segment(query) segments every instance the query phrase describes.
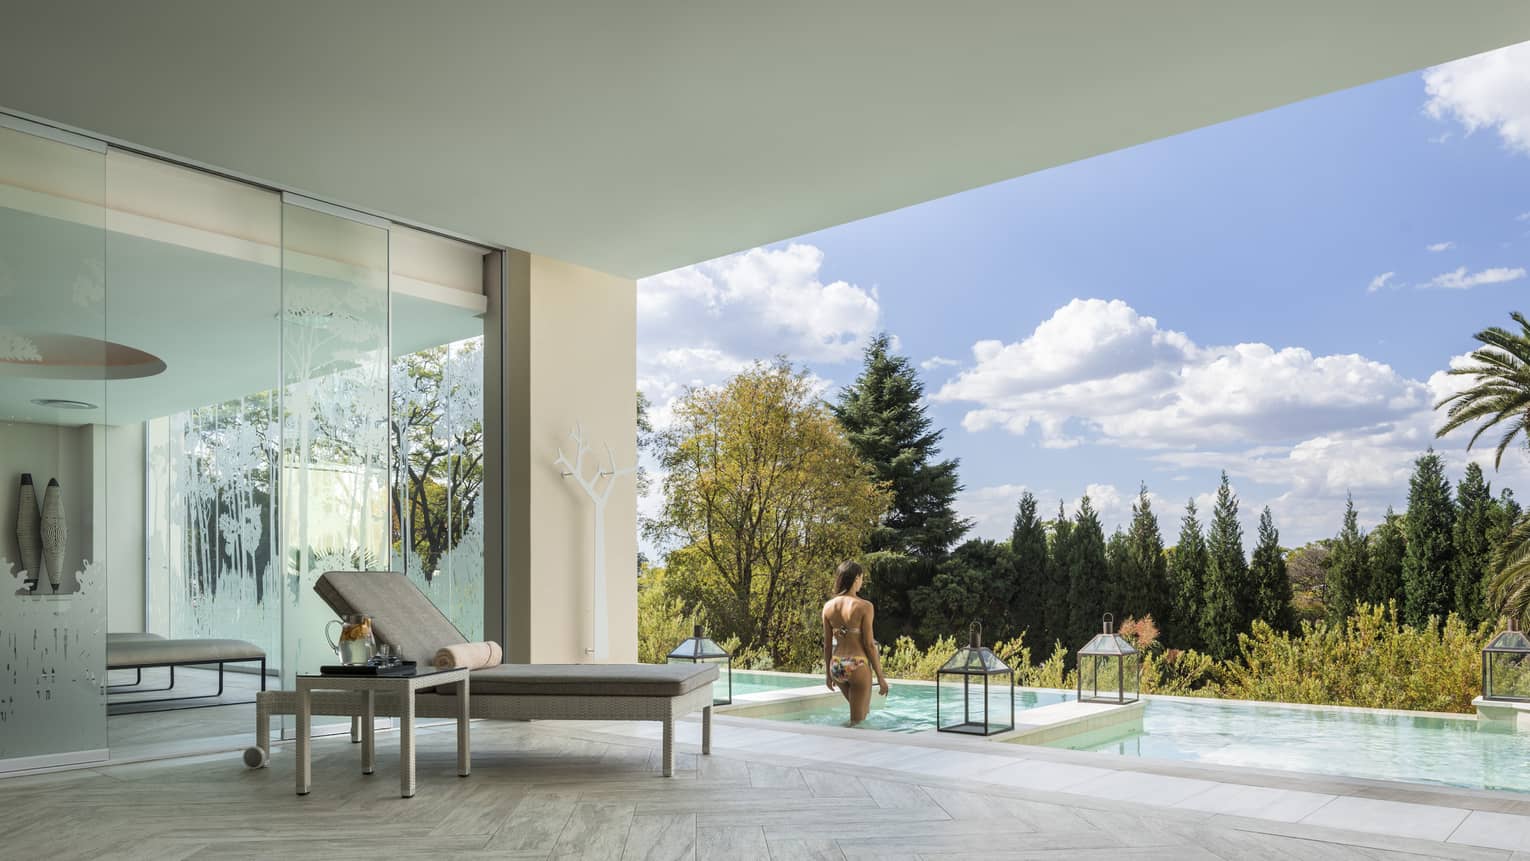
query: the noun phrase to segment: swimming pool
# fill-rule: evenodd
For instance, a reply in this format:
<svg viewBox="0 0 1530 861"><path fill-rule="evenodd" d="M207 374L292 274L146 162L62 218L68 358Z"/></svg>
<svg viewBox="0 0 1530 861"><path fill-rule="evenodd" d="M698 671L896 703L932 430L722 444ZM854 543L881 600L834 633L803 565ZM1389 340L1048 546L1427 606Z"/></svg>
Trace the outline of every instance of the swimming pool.
<svg viewBox="0 0 1530 861"><path fill-rule="evenodd" d="M816 675L796 674L787 674L746 670L735 670L732 675L732 690L734 697L763 692L796 688L822 686L822 677ZM716 685L716 696L724 695L727 683L726 678L720 678Z"/></svg>
<svg viewBox="0 0 1530 861"><path fill-rule="evenodd" d="M1113 738L1080 736L1051 743L1053 747L1128 755L1364 778L1429 783L1479 789L1504 789L1530 793L1530 735L1479 730L1474 719L1376 712L1365 710L1153 698L1147 700L1142 730Z"/></svg>
<svg viewBox="0 0 1530 861"><path fill-rule="evenodd" d="M887 698L874 694L869 715L857 728L906 733L912 733L935 729L936 723L936 691L934 685L893 681ZM768 719L825 726L845 726L848 722L848 708L842 696L827 691L815 677L810 677L825 695L780 709L751 715ZM1064 702L1069 697L1059 692L1024 690L1015 691L1016 711ZM1008 722L1009 692L1006 688L990 691L991 714L998 720ZM960 690L949 686L941 692L941 709L960 708ZM974 696L973 714L980 714L981 694ZM738 678L735 674L735 693L738 689Z"/></svg>

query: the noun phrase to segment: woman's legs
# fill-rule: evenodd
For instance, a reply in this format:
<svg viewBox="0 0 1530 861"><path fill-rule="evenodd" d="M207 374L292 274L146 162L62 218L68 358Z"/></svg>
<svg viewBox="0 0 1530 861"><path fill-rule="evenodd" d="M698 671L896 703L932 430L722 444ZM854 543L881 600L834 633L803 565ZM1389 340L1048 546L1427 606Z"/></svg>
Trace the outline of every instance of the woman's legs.
<svg viewBox="0 0 1530 861"><path fill-rule="evenodd" d="M850 708L850 723L855 724L861 722L867 717L871 700L873 675L869 664L864 663L852 673L847 683L839 685L844 693Z"/></svg>

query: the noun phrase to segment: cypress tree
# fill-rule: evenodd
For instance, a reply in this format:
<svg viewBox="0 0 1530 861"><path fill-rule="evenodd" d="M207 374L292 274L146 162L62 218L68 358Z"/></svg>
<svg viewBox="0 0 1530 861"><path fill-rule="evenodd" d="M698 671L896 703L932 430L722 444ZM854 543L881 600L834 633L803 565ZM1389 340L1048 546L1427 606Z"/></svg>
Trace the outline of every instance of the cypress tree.
<svg viewBox="0 0 1530 861"><path fill-rule="evenodd" d="M1107 572L1105 541L1101 524L1089 498L1086 494L1081 500L1074 519L1068 554L1068 583L1069 622L1066 630L1067 642L1074 647L1081 646L1099 625L1101 615L1105 611L1103 581Z"/></svg>
<svg viewBox="0 0 1530 861"><path fill-rule="evenodd" d="M1397 515L1390 506L1381 524L1370 533L1368 550L1369 572L1368 588L1364 598L1370 604L1382 606L1394 601L1400 609L1405 605L1403 583L1403 567L1406 554L1406 541L1402 516Z"/></svg>
<svg viewBox="0 0 1530 861"><path fill-rule="evenodd" d="M1279 533L1275 526L1270 508L1266 506L1261 513L1258 529L1258 540L1250 565L1250 577L1253 589L1253 616L1264 621L1277 631L1289 630L1294 625L1294 612L1292 604L1292 585L1287 573L1286 561L1279 545Z"/></svg>
<svg viewBox="0 0 1530 861"><path fill-rule="evenodd" d="M1241 526L1238 521L1238 502L1224 471L1218 491L1207 539L1207 565L1201 621L1202 636L1208 653L1219 659L1229 658L1237 651L1237 635L1246 630L1252 604L1249 586L1247 561L1243 551Z"/></svg>
<svg viewBox="0 0 1530 861"><path fill-rule="evenodd" d="M1166 644L1185 649L1197 649L1202 647L1200 628L1207 564L1207 551L1194 500L1190 499L1187 503L1176 545L1169 554L1168 571L1172 601L1164 634Z"/></svg>
<svg viewBox="0 0 1530 861"><path fill-rule="evenodd" d="M1127 541L1127 534L1118 526L1107 539L1105 545L1106 571L1104 582L1099 590L1100 596L1099 605L1104 613L1109 611L1118 622L1130 615L1125 609L1127 589L1125 580L1128 576Z"/></svg>
<svg viewBox="0 0 1530 861"><path fill-rule="evenodd" d="M1327 580L1326 608L1328 621L1337 625L1352 614L1356 603L1366 599L1370 583L1371 573L1366 536L1359 528L1357 513L1351 496L1347 495L1346 508L1341 529L1331 547Z"/></svg>
<svg viewBox="0 0 1530 861"><path fill-rule="evenodd" d="M1039 518L1037 499L1027 490L1020 500L1011 535L1011 560L1017 605L1015 616L1017 623L1025 631L1026 642L1035 653L1045 654L1050 644L1046 638L1045 611L1048 555L1045 523Z"/></svg>
<svg viewBox="0 0 1530 861"><path fill-rule="evenodd" d="M1138 500L1133 504L1131 521L1125 539L1118 580L1121 591L1121 614L1136 618L1151 616L1159 626L1169 625L1174 599L1169 583L1165 553L1157 519L1145 485L1140 485Z"/></svg>
<svg viewBox="0 0 1530 861"><path fill-rule="evenodd" d="M1046 570L1046 586L1043 618L1047 645L1063 641L1069 648L1073 647L1069 639L1070 609L1069 596L1070 591L1069 564L1072 553L1072 525L1060 500L1057 515L1052 524L1052 535Z"/></svg>
<svg viewBox="0 0 1530 861"><path fill-rule="evenodd" d="M1456 488L1457 511L1452 531L1453 571L1453 592L1456 611L1469 626L1475 628L1486 615L1483 592L1484 578L1489 567L1492 548L1489 537L1493 524L1493 512L1496 502L1479 464L1472 462L1467 465L1464 476Z"/></svg>
<svg viewBox="0 0 1530 861"><path fill-rule="evenodd" d="M1449 483L1445 476L1443 459L1431 449L1415 461L1415 470L1410 478L1408 508L1402 522L1407 545L1403 567L1405 621L1416 626L1423 625L1432 615L1442 620L1453 609L1454 599L1451 578L1453 562L1452 534L1455 514Z"/></svg>
<svg viewBox="0 0 1530 861"><path fill-rule="evenodd" d="M864 547L871 572L866 596L877 604L876 635L884 642L892 642L898 634L911 633L916 626L909 600L915 589L932 581L938 564L971 526L954 511L954 500L960 489L957 459L936 460L943 431L933 430L923 402L924 387L909 359L890 353L890 338L885 333L873 338L864 351L864 368L853 384L842 390L832 410L860 458L871 467L877 480L892 488L893 502Z"/></svg>

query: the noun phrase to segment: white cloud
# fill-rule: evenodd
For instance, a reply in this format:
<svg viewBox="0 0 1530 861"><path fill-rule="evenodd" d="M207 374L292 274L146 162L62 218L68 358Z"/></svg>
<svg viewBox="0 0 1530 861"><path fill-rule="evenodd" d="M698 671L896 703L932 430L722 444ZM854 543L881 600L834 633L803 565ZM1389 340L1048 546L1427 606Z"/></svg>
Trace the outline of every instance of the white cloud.
<svg viewBox="0 0 1530 861"><path fill-rule="evenodd" d="M1424 288L1469 289L1476 286L1509 282L1525 278L1526 270L1521 267L1494 267L1471 273L1464 267L1459 267L1455 270L1441 274L1420 286Z"/></svg>
<svg viewBox="0 0 1530 861"><path fill-rule="evenodd" d="M1453 241L1444 241L1427 245L1426 250L1432 253L1438 253L1454 249L1457 244Z"/></svg>
<svg viewBox="0 0 1530 861"><path fill-rule="evenodd" d="M1028 488L1022 484L1002 484L963 490L954 501L953 506L959 515L972 521L972 528L968 536L993 540L1002 540L1010 537L1020 497ZM1045 508L1045 500L1038 494L1038 501L1043 510L1043 516L1050 516L1049 510Z"/></svg>
<svg viewBox="0 0 1530 861"><path fill-rule="evenodd" d="M1395 272L1389 271L1376 276L1368 283L1367 292L1374 293L1386 288L1395 276Z"/></svg>
<svg viewBox="0 0 1530 861"><path fill-rule="evenodd" d="M928 372L932 372L939 369L949 367L959 367L962 363L958 360L937 355L929 358L920 363L920 368Z"/></svg>
<svg viewBox="0 0 1530 861"><path fill-rule="evenodd" d="M1430 116L1440 120L1453 120L1461 125L1468 134L1484 129L1495 130L1506 148L1530 155L1530 42L1516 45L1454 61L1426 70L1423 75L1427 99L1424 109Z"/></svg>
<svg viewBox="0 0 1530 861"><path fill-rule="evenodd" d="M1515 220L1522 222L1526 221L1530 221L1530 211L1526 211L1519 214L1520 215L1515 216Z"/></svg>
<svg viewBox="0 0 1530 861"><path fill-rule="evenodd" d="M1181 333L1162 328L1121 301L1073 300L1019 342L979 341L972 349L975 364L938 389L934 401L974 403L962 420L969 432L1001 427L1019 435L1035 430L1044 445L1077 445L1082 439L1136 448L1166 448L1229 444L1247 440L1296 441L1318 433L1377 426L1416 410L1428 397L1422 384L1401 377L1391 367L1355 354L1316 356L1303 348L1275 348L1259 343L1203 348Z"/></svg>

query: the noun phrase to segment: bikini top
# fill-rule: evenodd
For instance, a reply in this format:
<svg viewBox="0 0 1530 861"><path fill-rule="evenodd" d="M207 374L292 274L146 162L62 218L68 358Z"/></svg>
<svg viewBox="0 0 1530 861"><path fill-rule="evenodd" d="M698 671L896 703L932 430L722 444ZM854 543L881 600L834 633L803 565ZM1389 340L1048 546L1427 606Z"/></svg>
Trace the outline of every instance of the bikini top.
<svg viewBox="0 0 1530 861"><path fill-rule="evenodd" d="M842 625L833 627L833 631L839 636L843 637L852 634L860 634L861 632L859 628L852 628Z"/></svg>

